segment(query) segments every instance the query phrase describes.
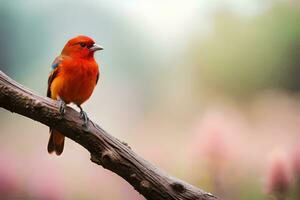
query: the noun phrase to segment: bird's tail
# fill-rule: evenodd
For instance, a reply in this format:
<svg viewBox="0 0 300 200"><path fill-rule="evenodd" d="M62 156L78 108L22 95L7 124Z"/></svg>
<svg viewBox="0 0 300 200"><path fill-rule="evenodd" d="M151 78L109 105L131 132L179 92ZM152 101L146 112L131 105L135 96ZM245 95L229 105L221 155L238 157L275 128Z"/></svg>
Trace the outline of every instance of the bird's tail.
<svg viewBox="0 0 300 200"><path fill-rule="evenodd" d="M55 154L57 155L61 155L62 151L63 153L64 145L64 140L65 136L59 132L55 130L50 128L50 136L48 144L48 152L51 154L53 152L57 153Z"/></svg>

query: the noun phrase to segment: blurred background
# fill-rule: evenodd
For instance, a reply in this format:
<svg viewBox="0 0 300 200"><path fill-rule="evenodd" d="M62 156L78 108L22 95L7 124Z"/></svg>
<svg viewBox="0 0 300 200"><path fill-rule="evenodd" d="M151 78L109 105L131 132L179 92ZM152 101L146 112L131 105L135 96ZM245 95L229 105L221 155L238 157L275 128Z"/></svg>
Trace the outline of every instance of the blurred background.
<svg viewBox="0 0 300 200"><path fill-rule="evenodd" d="M296 0L252 0L174 1L102 0L84 1L76 0L58 1L17 0L11 1L0 0L0 69L17 81L41 95L46 95L47 81L51 63L60 52L67 40L80 34L89 35L106 49L95 55L101 70L100 80L90 100L83 105L90 118L114 136L128 143L135 152L170 174L228 200L300 199L300 80L300 3ZM90 162L88 151L67 138L63 154L59 157L47 154L48 127L0 108L0 199L36 199L49 200L72 199L103 199L120 200L144 199L126 182L116 175Z"/></svg>

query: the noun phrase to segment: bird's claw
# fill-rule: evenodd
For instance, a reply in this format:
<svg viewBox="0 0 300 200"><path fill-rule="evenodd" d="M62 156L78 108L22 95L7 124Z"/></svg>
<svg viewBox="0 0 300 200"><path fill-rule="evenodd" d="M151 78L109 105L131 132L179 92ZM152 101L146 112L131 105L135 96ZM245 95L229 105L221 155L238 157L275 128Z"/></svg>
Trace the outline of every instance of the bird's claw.
<svg viewBox="0 0 300 200"><path fill-rule="evenodd" d="M89 120L87 115L85 111L83 111L83 110L79 105L80 111L80 119L81 117L84 121L83 127L86 128L88 127L88 122Z"/></svg>
<svg viewBox="0 0 300 200"><path fill-rule="evenodd" d="M66 108L66 104L63 100L59 99L61 100L58 100L59 107L59 111L61 115L64 115Z"/></svg>

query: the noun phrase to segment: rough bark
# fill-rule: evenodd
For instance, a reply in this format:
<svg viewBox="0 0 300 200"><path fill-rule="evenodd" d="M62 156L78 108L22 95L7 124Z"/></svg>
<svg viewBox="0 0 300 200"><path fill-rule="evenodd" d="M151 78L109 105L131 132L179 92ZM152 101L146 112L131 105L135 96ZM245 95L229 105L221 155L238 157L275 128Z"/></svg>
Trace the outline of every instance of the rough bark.
<svg viewBox="0 0 300 200"><path fill-rule="evenodd" d="M131 150L129 146L109 134L99 126L90 120L87 130L82 126L83 122L78 112L68 106L63 117L58 111L58 106L56 101L36 94L13 80L0 71L0 107L27 117L37 121L55 129L61 132L67 137L75 141L89 151L91 155L91 161L121 176L137 190L141 194L147 199L160 200L215 200L220 199L213 195L204 191L185 182L170 176L139 156Z"/></svg>

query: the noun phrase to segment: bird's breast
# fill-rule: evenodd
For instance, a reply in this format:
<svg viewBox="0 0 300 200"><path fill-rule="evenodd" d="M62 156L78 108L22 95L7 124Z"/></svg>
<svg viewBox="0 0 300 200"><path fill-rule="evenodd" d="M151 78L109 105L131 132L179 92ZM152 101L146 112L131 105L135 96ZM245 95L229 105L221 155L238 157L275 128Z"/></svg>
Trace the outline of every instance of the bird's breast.
<svg viewBox="0 0 300 200"><path fill-rule="evenodd" d="M73 67L70 63L68 66L62 69L58 78L58 82L60 82L60 85L58 89L58 96L63 99L67 103L72 102L79 105L86 101L91 95L96 84L97 77L99 72L98 69L98 65L95 63L84 62L74 63Z"/></svg>

